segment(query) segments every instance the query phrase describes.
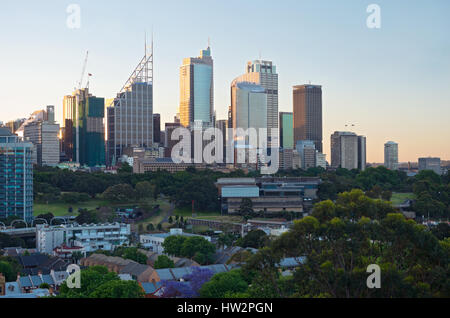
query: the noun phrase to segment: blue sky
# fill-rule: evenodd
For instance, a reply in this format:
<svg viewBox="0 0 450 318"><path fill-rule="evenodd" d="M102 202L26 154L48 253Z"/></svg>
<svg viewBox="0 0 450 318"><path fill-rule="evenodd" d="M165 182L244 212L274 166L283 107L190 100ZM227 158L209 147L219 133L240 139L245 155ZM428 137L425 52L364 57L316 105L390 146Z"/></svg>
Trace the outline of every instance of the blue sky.
<svg viewBox="0 0 450 318"><path fill-rule="evenodd" d="M211 38L212 55L215 61L215 105L218 119L225 118L230 101L230 82L243 73L247 61L260 58L271 60L277 65L279 75L280 111L292 111L292 86L310 82L323 85L324 113L324 150L329 155L329 136L336 130L343 130L348 123L356 123L356 132L367 136L369 162L381 162L383 158L383 144L390 139L400 143L400 161L416 161L418 157L430 155L450 159L450 129L447 122L450 114L450 0L425 1L389 0L308 1L294 0L267 1L245 0L207 0L123 1L106 0L76 1L10 1L2 4L0 15L0 73L1 121L27 116L33 111L47 105L55 105L60 119L63 95L70 94L79 79L86 50L90 53L87 71L93 74L90 86L93 94L107 98L114 97L144 53L144 31L150 36L153 27L155 43L155 93L154 111L162 114L163 122L171 121L178 109L179 93L179 68L183 58L198 55ZM79 4L81 9L81 29L68 29L66 7L72 3ZM368 29L366 7L373 2L381 7L381 29Z"/></svg>

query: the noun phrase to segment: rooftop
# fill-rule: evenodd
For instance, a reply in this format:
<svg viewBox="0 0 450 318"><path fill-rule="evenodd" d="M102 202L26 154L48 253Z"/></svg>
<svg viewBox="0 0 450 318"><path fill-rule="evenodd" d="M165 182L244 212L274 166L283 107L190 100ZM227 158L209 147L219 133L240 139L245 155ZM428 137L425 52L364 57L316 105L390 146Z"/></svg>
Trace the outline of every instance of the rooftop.
<svg viewBox="0 0 450 318"><path fill-rule="evenodd" d="M13 136L13 135L9 129L8 128L0 127L0 136Z"/></svg>

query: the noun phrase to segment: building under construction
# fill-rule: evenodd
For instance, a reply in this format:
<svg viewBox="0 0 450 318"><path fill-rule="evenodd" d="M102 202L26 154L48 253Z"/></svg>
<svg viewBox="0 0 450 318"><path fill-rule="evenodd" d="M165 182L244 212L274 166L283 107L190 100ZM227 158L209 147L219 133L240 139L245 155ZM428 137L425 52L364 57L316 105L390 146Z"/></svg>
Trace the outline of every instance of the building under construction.
<svg viewBox="0 0 450 318"><path fill-rule="evenodd" d="M64 97L63 108L63 133L62 140L63 144L62 149L69 160L84 166L92 167L105 165L104 127L104 98L95 97L89 94L89 88L75 90L73 94Z"/></svg>
<svg viewBox="0 0 450 318"><path fill-rule="evenodd" d="M123 155L124 149L131 147L147 148L152 147L154 142L153 121L153 51L149 55L146 48L145 54L140 62L114 100L107 107L107 164L111 166L116 164L117 160Z"/></svg>

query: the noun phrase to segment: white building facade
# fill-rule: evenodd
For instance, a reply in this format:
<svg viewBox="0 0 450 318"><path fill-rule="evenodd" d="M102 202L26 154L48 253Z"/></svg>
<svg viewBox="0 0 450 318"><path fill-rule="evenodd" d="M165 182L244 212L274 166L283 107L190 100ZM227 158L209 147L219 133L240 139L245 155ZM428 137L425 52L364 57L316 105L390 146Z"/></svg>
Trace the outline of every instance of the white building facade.
<svg viewBox="0 0 450 318"><path fill-rule="evenodd" d="M54 249L64 244L68 246L82 247L84 252L91 252L99 250L113 251L117 246L129 245L129 237L131 234L131 229L129 224L117 223L101 224L78 225L74 224L54 226L42 225L37 225L36 240L36 247L39 253L52 254Z"/></svg>

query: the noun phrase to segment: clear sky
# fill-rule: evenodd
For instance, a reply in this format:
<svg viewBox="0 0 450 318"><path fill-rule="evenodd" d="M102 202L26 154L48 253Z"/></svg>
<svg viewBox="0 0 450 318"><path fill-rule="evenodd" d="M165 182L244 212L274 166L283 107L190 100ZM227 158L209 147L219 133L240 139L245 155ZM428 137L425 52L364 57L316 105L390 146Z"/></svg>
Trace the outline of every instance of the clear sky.
<svg viewBox="0 0 450 318"><path fill-rule="evenodd" d="M144 53L144 33L150 34L153 27L155 46L154 113L161 113L163 122L172 121L178 109L179 91L179 68L183 58L198 55L211 38L212 55L215 61L215 107L218 119L225 119L230 100L230 82L244 72L246 62L261 57L276 63L279 75L279 111L292 111L292 86L309 82L323 86L324 134L324 151L329 155L330 135L336 130L345 130L345 124L356 124L354 131L367 136L368 162L383 162L383 144L392 139L400 144L400 161L416 161L419 156L439 156L443 159L450 159L450 0L371 0L325 1L281 0L277 1L255 0L167 0L161 1L63 0L20 1L3 1L0 8L0 122L26 116L46 105L56 105L58 119L61 115L63 96L71 93L80 77L86 50L90 50L87 72L92 73L90 91L97 96L112 98L122 86ZM66 7L73 2L81 7L81 29L71 29L66 26ZM366 24L368 4L379 4L381 11L381 29L369 29Z"/></svg>

